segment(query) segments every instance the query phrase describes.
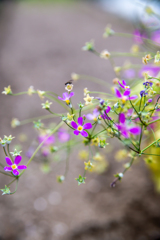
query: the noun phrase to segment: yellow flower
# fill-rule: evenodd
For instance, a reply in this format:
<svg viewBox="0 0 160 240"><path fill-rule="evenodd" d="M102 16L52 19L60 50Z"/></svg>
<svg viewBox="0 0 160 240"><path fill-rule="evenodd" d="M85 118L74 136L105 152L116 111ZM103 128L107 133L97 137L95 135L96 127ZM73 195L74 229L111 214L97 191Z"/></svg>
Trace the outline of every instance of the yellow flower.
<svg viewBox="0 0 160 240"><path fill-rule="evenodd" d="M104 160L104 156L100 155L101 154L97 152L95 155L94 157L93 155L93 159L96 161L100 161Z"/></svg>
<svg viewBox="0 0 160 240"><path fill-rule="evenodd" d="M71 116L68 112L67 115L67 121L69 124L72 120L73 121L74 114L71 114Z"/></svg>
<svg viewBox="0 0 160 240"><path fill-rule="evenodd" d="M75 81L77 81L79 79L79 75L75 73L72 73L71 75L71 79Z"/></svg>
<svg viewBox="0 0 160 240"><path fill-rule="evenodd" d="M125 160L128 156L128 152L124 149L122 150L120 150L116 152L115 157L116 160L119 161Z"/></svg>
<svg viewBox="0 0 160 240"><path fill-rule="evenodd" d="M28 89L28 95L30 96L34 93L35 93L34 87L32 86L31 85Z"/></svg>
<svg viewBox="0 0 160 240"><path fill-rule="evenodd" d="M91 163L90 159L88 162L84 162L85 167L85 171L86 170L92 171L94 167L95 166Z"/></svg>
<svg viewBox="0 0 160 240"><path fill-rule="evenodd" d="M79 153L79 158L82 160L87 160L89 155L88 151L84 150L81 150Z"/></svg>
<svg viewBox="0 0 160 240"><path fill-rule="evenodd" d="M46 93L44 91L38 90L37 89L38 96L42 99L45 97L43 95Z"/></svg>
<svg viewBox="0 0 160 240"><path fill-rule="evenodd" d="M131 53L138 53L139 51L139 46L134 44L131 48Z"/></svg>
<svg viewBox="0 0 160 240"><path fill-rule="evenodd" d="M94 97L91 97L88 93L85 99L84 97L85 102L85 106L86 105L92 104L92 99L93 101Z"/></svg>
<svg viewBox="0 0 160 240"><path fill-rule="evenodd" d="M103 50L100 55L101 58L108 59L110 57L110 53L106 50Z"/></svg>
<svg viewBox="0 0 160 240"><path fill-rule="evenodd" d="M91 146L93 145L98 146L99 142L99 138L98 137L91 140L92 143Z"/></svg>
<svg viewBox="0 0 160 240"><path fill-rule="evenodd" d="M13 118L11 122L11 127L14 128L20 125L20 121L16 118Z"/></svg>
<svg viewBox="0 0 160 240"><path fill-rule="evenodd" d="M11 86L10 85L6 88L5 86L4 88L4 92L3 90L2 94L8 95L12 94Z"/></svg>
<svg viewBox="0 0 160 240"><path fill-rule="evenodd" d="M147 55L144 56L146 57L142 57L142 63L144 63L146 65L151 58L151 55L149 54Z"/></svg>
<svg viewBox="0 0 160 240"><path fill-rule="evenodd" d="M95 162L94 165L93 172L95 172L99 174L103 173L105 170L106 172L106 170L108 166L108 162L105 160L103 160L99 162Z"/></svg>

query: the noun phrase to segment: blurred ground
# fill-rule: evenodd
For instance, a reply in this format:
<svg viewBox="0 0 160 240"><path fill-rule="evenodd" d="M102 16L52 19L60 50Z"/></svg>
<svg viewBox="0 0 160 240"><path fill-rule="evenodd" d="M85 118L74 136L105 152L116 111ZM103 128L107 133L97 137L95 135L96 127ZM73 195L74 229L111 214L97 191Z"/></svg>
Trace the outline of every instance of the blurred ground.
<svg viewBox="0 0 160 240"><path fill-rule="evenodd" d="M115 189L110 189L110 183L113 179L113 174L122 170L121 165L114 162L113 153L106 154L110 164L108 171L102 175L88 174L86 184L79 187L74 179L83 171L83 163L78 160L76 150L70 162L70 169L66 181L62 184L56 183L56 175L64 173L64 163L47 175L41 172L37 163L33 162L22 177L16 194L11 196L0 196L0 240L49 240L53 239L76 240L130 240L160 239L160 196L154 192L154 188L150 178L150 174L143 163L135 164L131 171L126 174L122 182L117 185ZM116 32L132 32L132 26L127 22L96 9L91 5L84 4L59 6L55 5L33 5L21 3L14 5L7 5L1 14L0 61L0 90L11 84L13 92L25 91L31 85L40 90L52 90L61 95L64 90L64 83L70 79L70 74L74 72L93 76L111 82L115 76L109 62L99 58L89 53L82 52L81 48L85 42L94 39L98 50L108 49L110 51L129 51L132 41L131 39L113 38L106 40L101 37L107 23L111 23ZM16 117L21 120L46 114L41 108L41 100L36 96L23 96L13 97L0 95L1 106L0 117L1 124L0 131L0 136L11 134L16 137L22 130L31 140L37 136L32 127L32 123L15 129L11 129L10 124L12 118ZM105 91L104 87L80 79L74 86L77 102L83 100L83 88L87 86L88 90ZM3 188L5 183L9 183L9 179L1 176L0 188ZM52 108L53 112L62 112L60 108L53 104ZM23 147L23 154L30 144L27 142ZM1 161L5 164L4 156L1 150ZM121 65L123 60L117 59L116 64ZM28 161L23 155L23 164Z"/></svg>

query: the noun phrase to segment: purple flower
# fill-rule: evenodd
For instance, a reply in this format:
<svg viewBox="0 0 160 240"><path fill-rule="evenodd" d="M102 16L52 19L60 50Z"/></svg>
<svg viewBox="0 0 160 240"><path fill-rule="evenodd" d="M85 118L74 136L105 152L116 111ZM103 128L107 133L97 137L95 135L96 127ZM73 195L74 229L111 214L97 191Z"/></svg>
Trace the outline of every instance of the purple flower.
<svg viewBox="0 0 160 240"><path fill-rule="evenodd" d="M118 81L119 84L121 88L125 89L129 89L130 87L125 84L127 83L123 80L122 79L122 84Z"/></svg>
<svg viewBox="0 0 160 240"><path fill-rule="evenodd" d="M123 75L125 78L132 79L135 77L135 70L133 69L126 69L123 73Z"/></svg>
<svg viewBox="0 0 160 240"><path fill-rule="evenodd" d="M143 38L146 38L147 37L146 34L141 32L137 29L136 28L133 34L134 34L134 41L138 44L142 44L143 42Z"/></svg>
<svg viewBox="0 0 160 240"><path fill-rule="evenodd" d="M65 129L61 128L62 129L59 129L58 135L59 141L63 143L64 142L65 142L69 141L70 137L70 135Z"/></svg>
<svg viewBox="0 0 160 240"><path fill-rule="evenodd" d="M98 99L100 104L103 105L105 101L101 98L97 97L95 98Z"/></svg>
<svg viewBox="0 0 160 240"><path fill-rule="evenodd" d="M152 87L153 83L151 82L146 82L142 84L145 85L147 88L148 86Z"/></svg>
<svg viewBox="0 0 160 240"><path fill-rule="evenodd" d="M88 120L92 120L97 121L97 117L99 116L99 111L96 109L94 109L93 112L93 114L87 114L86 117Z"/></svg>
<svg viewBox="0 0 160 240"><path fill-rule="evenodd" d="M155 66L148 65L144 66L143 66L139 73L139 77L143 77L143 74L147 72L150 76L155 77L157 76L160 70L160 67L159 66Z"/></svg>
<svg viewBox="0 0 160 240"><path fill-rule="evenodd" d="M140 96L142 97L149 94L146 92L144 91L146 90L141 90L143 91L140 91Z"/></svg>
<svg viewBox="0 0 160 240"><path fill-rule="evenodd" d="M73 121L71 122L71 126L75 129L76 129L74 132L75 135L79 135L80 132L83 137L88 137L88 133L85 131L83 130L86 129L90 129L92 128L92 124L90 123L85 123L83 126L83 119L84 118L80 117L78 119L78 125L77 123Z"/></svg>
<svg viewBox="0 0 160 240"><path fill-rule="evenodd" d="M120 98L121 99L123 104L126 104L124 103L128 100L133 100L137 98L137 95L132 95L134 96L129 97L130 93L130 89L126 90L123 94L123 96L117 88L115 88L115 93L116 97Z"/></svg>
<svg viewBox="0 0 160 240"><path fill-rule="evenodd" d="M45 134L41 135L38 137L39 144L40 143L42 143L45 139L46 137L47 139L46 140L43 145L44 145L44 146L53 144L55 141L55 137L53 135L48 137L49 138L47 138L47 134L43 135Z"/></svg>
<svg viewBox="0 0 160 240"><path fill-rule="evenodd" d="M105 113L100 116L104 119L112 120L111 119L107 114L110 112L111 108L112 107L107 106L107 109L103 112Z"/></svg>
<svg viewBox="0 0 160 240"><path fill-rule="evenodd" d="M74 92L71 92L69 95L66 91L64 94L63 92L63 98L62 98L58 96L58 100L59 99L66 102L67 105L70 105L70 100L69 100L73 95L74 97Z"/></svg>
<svg viewBox="0 0 160 240"><path fill-rule="evenodd" d="M120 124L117 124L118 129L125 138L129 138L129 133L133 134L134 135L139 135L141 131L141 128L138 126L130 126L125 123L125 117L124 113L120 113L119 116L119 120Z"/></svg>
<svg viewBox="0 0 160 240"><path fill-rule="evenodd" d="M19 155L15 157L14 163L13 164L9 157L5 157L6 161L6 163L11 167L4 167L4 170L7 171L11 172L15 175L17 175L15 176L19 175L19 171L17 170L23 170L27 168L27 166L23 165L16 166L21 162L22 157Z"/></svg>

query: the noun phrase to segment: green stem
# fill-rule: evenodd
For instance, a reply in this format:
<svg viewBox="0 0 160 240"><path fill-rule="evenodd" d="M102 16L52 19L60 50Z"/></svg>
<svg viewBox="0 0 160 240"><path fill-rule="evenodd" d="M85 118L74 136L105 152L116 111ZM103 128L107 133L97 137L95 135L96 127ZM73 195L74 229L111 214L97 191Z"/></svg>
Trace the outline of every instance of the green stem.
<svg viewBox="0 0 160 240"><path fill-rule="evenodd" d="M7 150L9 155L12 162L13 164L14 161L10 153L9 148L9 144L7 144Z"/></svg>
<svg viewBox="0 0 160 240"><path fill-rule="evenodd" d="M0 171L0 173L11 177L15 177L7 173Z"/></svg>
<svg viewBox="0 0 160 240"><path fill-rule="evenodd" d="M18 178L17 180L16 187L14 192L10 193L10 195L13 194L17 191L18 185Z"/></svg>
<svg viewBox="0 0 160 240"><path fill-rule="evenodd" d="M26 94L28 94L28 92L19 92L21 93L11 94L9 95L16 96Z"/></svg>
<svg viewBox="0 0 160 240"><path fill-rule="evenodd" d="M3 149L6 156L8 156L6 151L4 146Z"/></svg>
<svg viewBox="0 0 160 240"><path fill-rule="evenodd" d="M16 178L8 184L7 185L8 188L12 183L16 181L17 178Z"/></svg>
<svg viewBox="0 0 160 240"><path fill-rule="evenodd" d="M158 141L160 140L160 138L157 140L156 140L149 145L141 151L141 154L146 150L153 145Z"/></svg>

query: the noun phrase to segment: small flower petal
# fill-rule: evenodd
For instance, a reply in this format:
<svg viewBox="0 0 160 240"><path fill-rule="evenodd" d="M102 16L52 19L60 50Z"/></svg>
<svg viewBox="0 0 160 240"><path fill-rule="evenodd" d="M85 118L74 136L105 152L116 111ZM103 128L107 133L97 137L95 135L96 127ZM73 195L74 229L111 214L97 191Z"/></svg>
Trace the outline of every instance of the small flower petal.
<svg viewBox="0 0 160 240"><path fill-rule="evenodd" d="M119 114L119 119L120 123L124 124L125 122L125 115L122 113Z"/></svg>
<svg viewBox="0 0 160 240"><path fill-rule="evenodd" d="M79 135L79 131L77 130L75 130L74 133L75 135Z"/></svg>
<svg viewBox="0 0 160 240"><path fill-rule="evenodd" d="M83 123L83 117L79 117L78 119L78 123L81 127Z"/></svg>
<svg viewBox="0 0 160 240"><path fill-rule="evenodd" d="M74 129L77 129L78 127L77 123L73 121L72 120L71 125Z"/></svg>
<svg viewBox="0 0 160 240"><path fill-rule="evenodd" d="M74 96L74 92L72 92L69 94L69 98L72 98L70 97Z"/></svg>
<svg viewBox="0 0 160 240"><path fill-rule="evenodd" d="M84 137L88 137L88 133L87 132L83 130L82 132L81 130L81 135Z"/></svg>
<svg viewBox="0 0 160 240"><path fill-rule="evenodd" d="M67 92L65 92L61 95L63 95L63 99L65 100L69 98L69 96Z"/></svg>
<svg viewBox="0 0 160 240"><path fill-rule="evenodd" d="M58 99L64 101L64 98L63 98L59 96L58 95Z"/></svg>
<svg viewBox="0 0 160 240"><path fill-rule="evenodd" d="M13 174L17 176L18 174L19 176L19 173L15 168L13 171Z"/></svg>
<svg viewBox="0 0 160 240"><path fill-rule="evenodd" d="M126 90L123 95L123 96L127 96L130 95L130 90Z"/></svg>
<svg viewBox="0 0 160 240"><path fill-rule="evenodd" d="M92 124L90 123L86 123L83 125L83 129L91 129L92 128Z"/></svg>
<svg viewBox="0 0 160 240"><path fill-rule="evenodd" d="M116 97L121 98L122 98L122 96L120 92L116 87L115 89L115 93Z"/></svg>
<svg viewBox="0 0 160 240"><path fill-rule="evenodd" d="M125 88L118 80L118 82L121 88L122 86L123 90Z"/></svg>
<svg viewBox="0 0 160 240"><path fill-rule="evenodd" d="M136 95L132 95L134 96L129 97L129 100L133 100L137 99L138 96Z"/></svg>
<svg viewBox="0 0 160 240"><path fill-rule="evenodd" d="M93 114L87 114L86 117L88 120L93 120L94 118Z"/></svg>
<svg viewBox="0 0 160 240"><path fill-rule="evenodd" d="M107 109L105 110L106 114L110 112L111 108L110 106L107 106Z"/></svg>
<svg viewBox="0 0 160 240"><path fill-rule="evenodd" d="M13 164L9 157L5 157L6 161L7 164L11 166Z"/></svg>
<svg viewBox="0 0 160 240"><path fill-rule="evenodd" d="M18 171L19 170L22 170L27 169L27 166L23 165L21 165L17 166Z"/></svg>
<svg viewBox="0 0 160 240"><path fill-rule="evenodd" d="M122 130L124 131L121 131L121 133L125 138L129 138L129 135L127 131L126 130Z"/></svg>
<svg viewBox="0 0 160 240"><path fill-rule="evenodd" d="M138 125L137 127L131 127L129 130L130 133L135 135L139 135L141 131L141 129Z"/></svg>
<svg viewBox="0 0 160 240"><path fill-rule="evenodd" d="M125 87L126 85L126 84L125 80L122 80L122 83Z"/></svg>
<svg viewBox="0 0 160 240"><path fill-rule="evenodd" d="M14 163L17 165L21 162L22 157L19 155L15 157Z"/></svg>
<svg viewBox="0 0 160 240"><path fill-rule="evenodd" d="M12 168L10 167L6 167L8 166L4 167L4 170L7 171L12 171Z"/></svg>

